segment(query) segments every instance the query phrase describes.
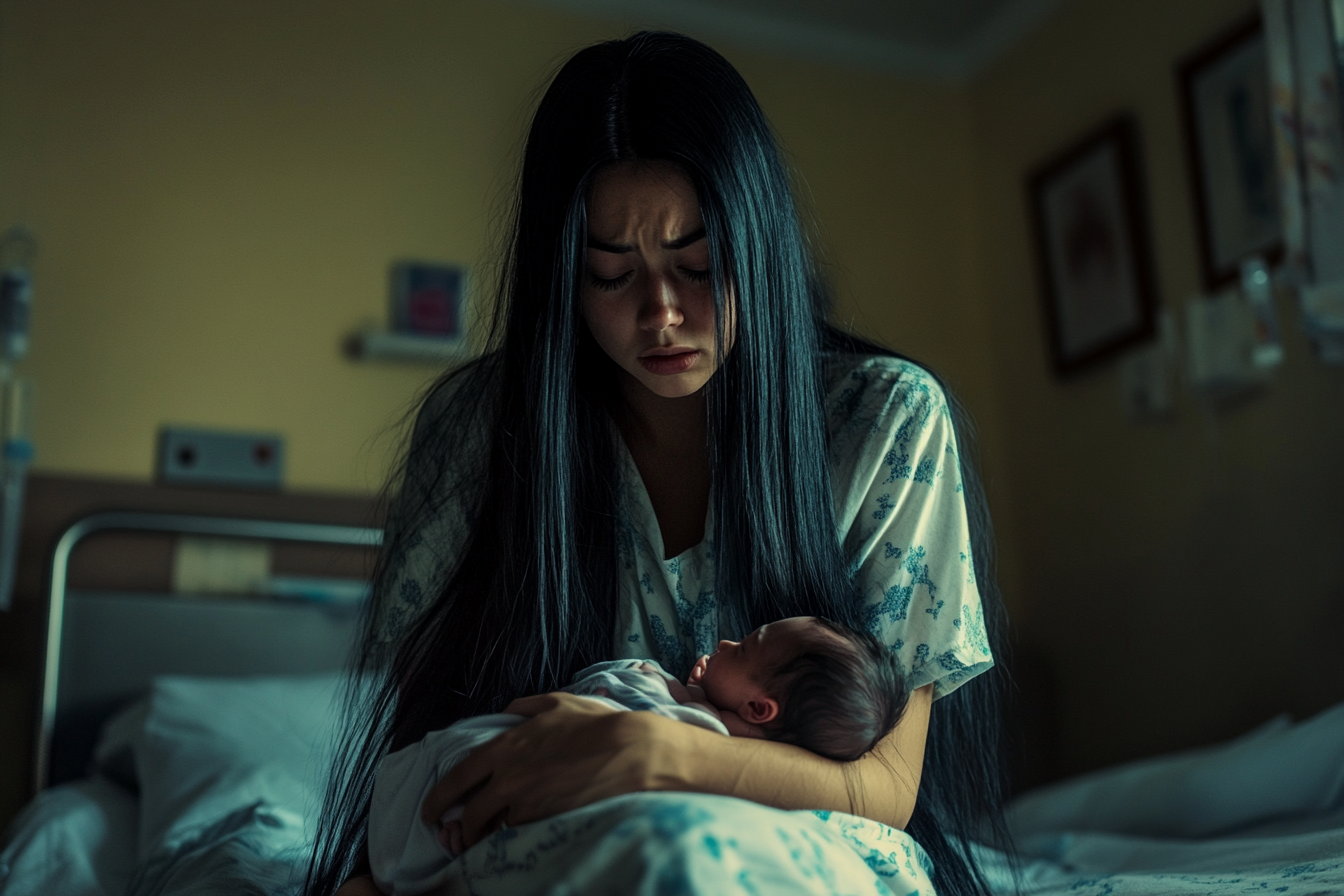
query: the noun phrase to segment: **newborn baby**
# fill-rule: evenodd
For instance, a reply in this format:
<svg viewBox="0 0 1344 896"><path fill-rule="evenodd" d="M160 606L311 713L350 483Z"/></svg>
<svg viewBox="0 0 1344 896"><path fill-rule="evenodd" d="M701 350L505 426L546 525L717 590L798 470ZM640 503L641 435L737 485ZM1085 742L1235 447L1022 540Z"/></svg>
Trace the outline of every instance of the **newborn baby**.
<svg viewBox="0 0 1344 896"><path fill-rule="evenodd" d="M713 654L699 658L684 686L673 682L668 685L673 699L717 715L732 736L762 737L794 744L831 759L853 761L866 753L895 726L907 703L908 691L895 654L871 634L856 631L821 617L793 617L759 627L740 642L721 641Z"/></svg>
<svg viewBox="0 0 1344 896"><path fill-rule="evenodd" d="M654 662L634 659L600 663L582 670L563 691L595 699L619 710L649 711L734 736L761 737L794 744L841 762L859 758L895 727L907 703L908 690L894 653L873 636L818 617L794 617L761 626L739 642L722 640L714 653L700 658L683 685ZM448 863L462 851L459 806L446 812L437 832L419 821L420 807L430 788L475 747L525 720L518 715L496 714L462 720L384 758L376 779L369 820L369 854L376 885L387 894L421 893L439 886Z"/></svg>

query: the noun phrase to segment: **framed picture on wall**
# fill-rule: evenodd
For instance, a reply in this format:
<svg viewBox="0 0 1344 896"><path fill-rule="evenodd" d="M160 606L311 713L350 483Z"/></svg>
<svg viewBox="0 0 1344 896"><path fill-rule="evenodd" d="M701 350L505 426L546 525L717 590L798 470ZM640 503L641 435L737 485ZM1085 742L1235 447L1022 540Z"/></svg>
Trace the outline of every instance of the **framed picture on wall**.
<svg viewBox="0 0 1344 896"><path fill-rule="evenodd" d="M1259 15L1190 56L1178 66L1189 174L1194 194L1204 286L1210 293L1237 279L1242 260L1257 253L1273 265L1281 259L1283 250L1278 204L1279 200L1265 41Z"/></svg>
<svg viewBox="0 0 1344 896"><path fill-rule="evenodd" d="M1041 286L1052 362L1058 375L1070 375L1133 344L1155 337L1155 288L1141 186L1136 125L1129 116L1111 120L1032 172L1028 181Z"/></svg>
<svg viewBox="0 0 1344 896"><path fill-rule="evenodd" d="M393 265L391 272L391 296L390 319L392 331L404 335L432 338L461 347L465 345L467 271L461 266L419 261L403 261Z"/></svg>

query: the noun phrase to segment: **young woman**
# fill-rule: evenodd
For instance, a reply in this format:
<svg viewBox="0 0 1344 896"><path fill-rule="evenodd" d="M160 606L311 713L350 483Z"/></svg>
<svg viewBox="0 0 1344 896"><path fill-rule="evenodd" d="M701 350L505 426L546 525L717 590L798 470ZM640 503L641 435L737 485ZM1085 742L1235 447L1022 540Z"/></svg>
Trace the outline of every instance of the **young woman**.
<svg viewBox="0 0 1344 896"><path fill-rule="evenodd" d="M824 296L770 128L745 82L717 52L678 34L644 33L584 49L559 70L536 111L527 142L490 351L440 382L421 406L389 524L361 667L384 673L382 689L358 705L357 745L336 773L310 877L311 893L373 893L361 856L372 772L381 756L465 716L506 709L532 719L474 753L441 782L424 807L426 819L461 801L466 842L635 791L672 791L733 796L772 808L841 810L905 829L932 856L939 893L982 890L963 837L999 815L998 717L991 646L1001 611L989 564L990 537L982 499L940 384L927 371L827 325ZM778 742L724 737L644 713L603 712L588 700L551 692L592 662L625 656L652 657L683 679L698 656L775 619L818 614L873 631L899 655L914 694L901 723L869 755L842 764Z"/></svg>

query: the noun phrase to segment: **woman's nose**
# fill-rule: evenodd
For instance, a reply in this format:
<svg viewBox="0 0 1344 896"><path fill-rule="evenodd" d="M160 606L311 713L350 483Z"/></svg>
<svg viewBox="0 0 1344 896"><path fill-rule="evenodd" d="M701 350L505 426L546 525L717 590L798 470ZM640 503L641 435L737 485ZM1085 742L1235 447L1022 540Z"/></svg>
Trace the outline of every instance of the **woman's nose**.
<svg viewBox="0 0 1344 896"><path fill-rule="evenodd" d="M731 641L726 639L719 642L717 648L719 650L723 650L727 648L732 648L737 646L738 642Z"/></svg>
<svg viewBox="0 0 1344 896"><path fill-rule="evenodd" d="M642 329L657 332L680 325L684 318L673 286L663 277L655 276L648 279L647 291L640 312L639 324Z"/></svg>

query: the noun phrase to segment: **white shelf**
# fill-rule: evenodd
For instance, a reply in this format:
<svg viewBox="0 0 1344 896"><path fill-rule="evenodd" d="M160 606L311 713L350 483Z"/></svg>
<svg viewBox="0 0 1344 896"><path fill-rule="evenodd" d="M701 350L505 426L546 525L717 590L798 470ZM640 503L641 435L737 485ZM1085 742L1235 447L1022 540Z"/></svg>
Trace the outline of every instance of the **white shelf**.
<svg viewBox="0 0 1344 896"><path fill-rule="evenodd" d="M444 363L465 360L469 353L462 340L439 337L395 333L373 330L362 330L348 337L344 346L346 354L354 360L426 363Z"/></svg>

